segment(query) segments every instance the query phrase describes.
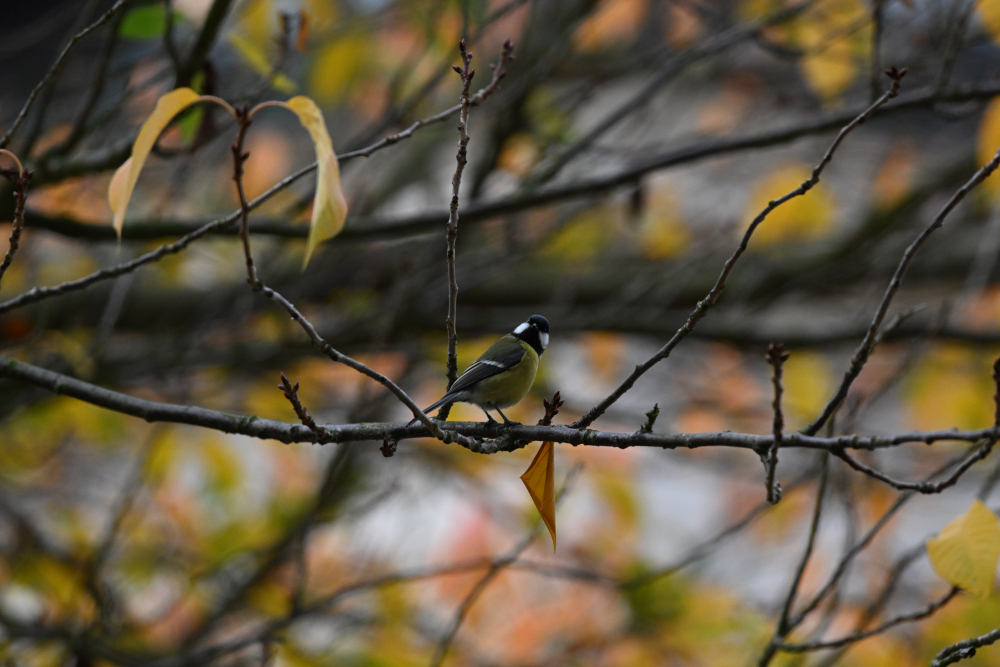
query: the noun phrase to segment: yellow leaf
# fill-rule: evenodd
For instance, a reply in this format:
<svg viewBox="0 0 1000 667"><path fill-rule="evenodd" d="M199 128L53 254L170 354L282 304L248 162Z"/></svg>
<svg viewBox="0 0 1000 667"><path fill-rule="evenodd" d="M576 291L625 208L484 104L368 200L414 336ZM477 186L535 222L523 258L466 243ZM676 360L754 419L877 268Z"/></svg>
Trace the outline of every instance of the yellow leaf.
<svg viewBox="0 0 1000 667"><path fill-rule="evenodd" d="M977 150L977 161L979 165L986 164L993 156L1000 145L1000 99L990 102L983 114L980 123ZM1000 183L993 179L987 179L982 185L989 191L995 194L1000 190Z"/></svg>
<svg viewBox="0 0 1000 667"><path fill-rule="evenodd" d="M992 589L997 565L1000 560L1000 522L995 514L977 499L965 514L949 523L938 535L927 542L927 551L932 567L947 582L981 598L988 597Z"/></svg>
<svg viewBox="0 0 1000 667"><path fill-rule="evenodd" d="M552 442L544 442L526 471L521 477L533 501L548 529L553 540L553 549L555 553L556 546L555 506L554 483L554 447Z"/></svg>
<svg viewBox="0 0 1000 667"><path fill-rule="evenodd" d="M201 101L212 101L224 106L232 113L232 109L221 100L210 96L200 96L191 88L178 88L160 97L153 112L143 124L133 145L131 157L116 171L109 186L108 199L113 215L113 225L120 239L126 209L140 173L159 136L175 116L191 105Z"/></svg>
<svg viewBox="0 0 1000 667"><path fill-rule="evenodd" d="M318 244L338 234L343 227L347 212L347 204L342 191L338 163L322 113L313 100L304 96L296 96L281 104L298 116L300 122L309 133L314 143L318 167L317 181L306 253L303 263L303 269L307 265L313 251Z"/></svg>
<svg viewBox="0 0 1000 667"><path fill-rule="evenodd" d="M785 406L789 429L808 423L819 413L834 389L836 378L828 361L819 353L802 351L792 355L784 365Z"/></svg>
<svg viewBox="0 0 1000 667"><path fill-rule="evenodd" d="M346 36L322 48L313 62L309 78L308 91L324 104L338 102L347 93L351 86L365 70L371 60L372 44L365 36L356 34Z"/></svg>
<svg viewBox="0 0 1000 667"><path fill-rule="evenodd" d="M815 53L808 53L802 58L801 65L803 73L809 85L821 99L828 102L835 99L849 87L853 81L858 68L854 54L849 43L842 39L834 42L827 48Z"/></svg>
<svg viewBox="0 0 1000 667"><path fill-rule="evenodd" d="M995 42L1000 42L1000 0L980 0L977 7L977 11L981 22L984 28Z"/></svg>

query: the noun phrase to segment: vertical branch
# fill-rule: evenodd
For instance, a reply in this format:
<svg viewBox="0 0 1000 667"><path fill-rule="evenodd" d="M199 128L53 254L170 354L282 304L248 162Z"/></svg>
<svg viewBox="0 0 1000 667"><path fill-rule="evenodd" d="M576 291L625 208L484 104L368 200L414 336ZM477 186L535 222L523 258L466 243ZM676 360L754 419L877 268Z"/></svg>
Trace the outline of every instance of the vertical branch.
<svg viewBox="0 0 1000 667"><path fill-rule="evenodd" d="M879 96L881 92L881 47L882 43L885 0L874 0L872 11L872 32L870 82L870 101L874 102Z"/></svg>
<svg viewBox="0 0 1000 667"><path fill-rule="evenodd" d="M252 121L251 117L245 105L237 111L237 119L239 126L237 138L231 148L234 164L234 180L236 184L240 204L241 218L240 236L243 246L249 283L254 291L259 291L262 287L257 275L250 247L249 226L249 220L250 206L245 193L243 180L245 163L250 154L243 150L247 131Z"/></svg>
<svg viewBox="0 0 1000 667"><path fill-rule="evenodd" d="M473 54L467 51L466 41L462 39L459 45L463 67L453 66L454 70L462 77L461 105L458 128L459 136L458 149L456 157L457 165L452 181L452 196L446 235L446 257L449 293L448 298L448 312L446 320L446 327L448 338L447 373L449 390L457 378L457 302L458 288L455 267L458 219L459 193L462 176L467 162L467 149L469 138L467 131L470 106L470 87L476 70L469 70ZM446 419L451 406L445 406L439 418Z"/></svg>
<svg viewBox="0 0 1000 667"><path fill-rule="evenodd" d="M777 503L781 496L780 485L776 485L775 479L778 460L778 450L781 445L784 425L781 401L783 391L782 384L783 363L788 359L789 353L785 352L782 344L778 342L772 342L769 346L765 358L767 363L773 367L772 382L774 391L773 408L773 440L765 462L766 476L767 501L773 504Z"/></svg>
<svg viewBox="0 0 1000 667"><path fill-rule="evenodd" d="M822 513L822 509L827 483L829 454L823 453L822 464L816 499L807 542L788 592L782 606L780 616L771 640L758 661L758 667L766 667L775 656L784 639L800 621L801 617L791 618L791 612L804 574L814 548Z"/></svg>
<svg viewBox="0 0 1000 667"><path fill-rule="evenodd" d="M28 182L29 182L34 172L24 170L14 154L0 148L2 153L7 155L15 160L19 169L16 179L12 174L8 177L14 184L15 209L12 224L12 230L7 251L0 265L0 282L11 264L19 246L20 239L24 225L24 214Z"/></svg>

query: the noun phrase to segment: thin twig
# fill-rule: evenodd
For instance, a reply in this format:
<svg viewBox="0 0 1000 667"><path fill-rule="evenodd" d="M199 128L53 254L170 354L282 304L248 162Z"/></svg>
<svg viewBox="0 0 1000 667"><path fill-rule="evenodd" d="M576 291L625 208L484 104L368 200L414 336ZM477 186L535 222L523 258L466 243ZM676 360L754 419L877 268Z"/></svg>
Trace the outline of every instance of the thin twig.
<svg viewBox="0 0 1000 667"><path fill-rule="evenodd" d="M282 391L287 400L291 403L293 409L303 425L309 428L317 437L316 442L320 444L326 444L326 435L318 425L302 404L298 396L299 382L292 385L285 374L281 371L280 376L281 383L278 386Z"/></svg>
<svg viewBox="0 0 1000 667"><path fill-rule="evenodd" d="M97 20L72 37L60 53L41 80L35 86L9 129L0 138L0 148L6 147L23 122L41 92L61 69L69 55L73 51L80 40L109 21L118 11L122 9L128 0L117 0L114 5L110 8Z"/></svg>
<svg viewBox="0 0 1000 667"><path fill-rule="evenodd" d="M853 382L861 372L875 346L877 333L900 286L902 279L914 257L933 232L940 228L951 211L965 198L967 194L995 171L1000 163L1000 148L992 159L975 173L949 200L929 224L908 246L899 262L862 342L857 349L835 395L829 400L820 414L810 425L802 430L807 434L815 434L842 404Z"/></svg>
<svg viewBox="0 0 1000 667"><path fill-rule="evenodd" d="M469 138L467 131L470 105L470 86L476 70L470 70L472 55L467 49L465 39L461 39L459 46L462 62L462 67L454 66L455 71L460 75L462 82L461 97L461 107L458 126L459 139L456 157L456 168L452 181L452 194L449 217L446 227L446 257L448 288L448 302L446 322L446 329L448 341L447 352L447 388L451 388L458 376L457 361L457 303L458 289L455 264L458 227L459 190L464 169L467 163L467 149ZM446 406L442 411L440 418L446 420L450 406Z"/></svg>
<svg viewBox="0 0 1000 667"><path fill-rule="evenodd" d="M902 482L862 463L841 449L835 449L831 452L846 463L852 468L899 490L913 491L927 495L936 494L941 492L957 483L964 473L976 463L986 458L990 453L997 440L990 438L985 438L981 444L958 468L950 477L938 483L922 482Z"/></svg>
<svg viewBox="0 0 1000 667"><path fill-rule="evenodd" d="M23 381L56 393L67 395L104 408L153 422L183 423L225 432L284 442L316 442L316 434L304 426L254 416L231 414L190 405L164 403L135 397L0 355L0 376ZM609 432L577 429L567 425L544 426L520 425L508 428L515 444L508 448L500 448L496 441L486 439L495 436L495 431L484 422L449 422L447 433L458 443L476 453L489 454L523 448L527 443L542 441L612 448L647 447L666 449L696 449L708 447L723 447L756 452L767 450L773 441L771 435L727 432L707 433L659 433ZM1000 431L991 428L965 431L947 429L934 431L916 431L884 436L845 435L833 437L805 436L799 433L785 433L782 444L783 449L798 448L831 452L838 449L871 450L894 447L908 443L978 442L985 438L999 439ZM422 424L378 422L320 426L331 442L382 441L386 436L397 441L438 435ZM398 397L394 383L367 367L339 353L318 335L311 341L334 360L344 363L387 386ZM307 332L316 330L307 322ZM420 410L404 401L408 408ZM271 288L261 290L266 294Z"/></svg>
<svg viewBox="0 0 1000 667"><path fill-rule="evenodd" d="M252 121L248 108L245 106L237 110L237 119L239 126L237 138L231 148L231 152L233 156L234 170L233 179L236 185L240 206L241 225L240 230L240 236L244 252L248 281L254 291L259 291L262 287L257 275L250 246L249 221L250 205L246 197L243 180L245 162L249 157L249 153L243 150L247 131Z"/></svg>
<svg viewBox="0 0 1000 667"><path fill-rule="evenodd" d="M775 478L778 459L778 450L781 445L784 422L781 403L782 395L782 376L783 364L789 358L789 353L785 352L781 343L772 341L765 356L768 364L772 366L772 381L774 396L772 404L773 414L773 440L765 462L766 472L766 495L768 502L774 504L778 502L781 496L780 484L776 490Z"/></svg>
<svg viewBox="0 0 1000 667"><path fill-rule="evenodd" d="M804 573L812 554L822 514L822 510L828 478L828 455L823 455L820 477L813 512L806 544L785 598L783 602L778 622L771 640L758 661L758 667L766 667L774 656L785 637L795 626L795 622L790 620L790 614L799 590Z"/></svg>
<svg viewBox="0 0 1000 667"><path fill-rule="evenodd" d="M819 182L821 174L848 133L861 124L880 107L898 94L901 80L907 70L898 71L894 68L888 73L892 81L890 88L874 103L841 130L821 160L814 168L809 178L796 189L777 199L771 201L754 219L746 230L738 247L727 261L715 284L705 298L699 302L685 323L657 353L640 365L607 397L571 425L576 428L587 428L634 385L637 380L656 364L668 357L672 350L688 335L715 304L725 289L728 277L747 248L750 240L757 228L773 210L795 197L803 196Z"/></svg>
<svg viewBox="0 0 1000 667"><path fill-rule="evenodd" d="M34 172L22 168L19 175L10 177L14 184L15 211L11 226L11 233L8 249L0 265L0 282L10 266L18 249L24 226L24 215L28 184ZM8 151L0 149L3 153L15 157Z"/></svg>

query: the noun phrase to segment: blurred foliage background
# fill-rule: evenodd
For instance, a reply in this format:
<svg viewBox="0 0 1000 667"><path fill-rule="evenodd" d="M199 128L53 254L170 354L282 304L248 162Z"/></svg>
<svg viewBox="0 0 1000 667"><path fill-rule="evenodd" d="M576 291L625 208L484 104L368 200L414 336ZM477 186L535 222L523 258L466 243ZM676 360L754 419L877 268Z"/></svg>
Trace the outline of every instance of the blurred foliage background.
<svg viewBox="0 0 1000 667"><path fill-rule="evenodd" d="M467 38L482 87L507 38L518 47L500 91L472 111L458 240L460 369L533 312L549 317L553 338L531 396L506 414L528 424L542 416L541 398L562 393L561 424L580 416L662 345L710 288L749 221L769 202L806 180L838 130L889 86L882 67L909 67L901 96L846 139L818 186L774 212L756 234L721 301L690 338L597 422L597 429L634 432L657 403L657 432L771 432L770 375L762 354L772 338L786 343L785 414L789 431L809 423L832 394L907 244L1000 141L1000 0L134 0L79 44L8 145L33 170L22 247L0 286L0 302L136 257L238 207L228 149L236 125L216 108L189 110L165 133L139 181L119 245L111 228L106 187L159 96L181 84L239 105L305 93L321 104L338 154L356 150L458 103L457 41ZM749 451L611 449L557 445L560 547L554 556L519 479L535 448L487 457L431 440L405 441L389 459L372 443L288 445L132 418L4 380L0 399L0 659L11 665L424 665L757 665L807 539L822 455L802 449L781 453L782 501L767 507L759 458ZM318 355L286 315L247 288L238 238L221 232L117 279L0 313L2 354L145 398L298 422L277 384L279 370L301 384L301 400L320 422L400 421L408 412L381 386ZM457 139L453 119L367 157L340 164L350 212L345 232L320 248L300 273L314 178L301 179L255 211L250 226L261 277L295 302L333 345L394 379L423 405L445 390L445 228ZM993 423L991 365L1000 352L1000 180L994 177L965 200L915 261L891 312L901 315L861 375L830 430L833 434L986 427ZM889 518L792 640L843 636L926 604L949 588L930 569L922 545L979 494L996 511L997 462L988 458L944 495L911 498L831 460L814 555L800 585L807 600L880 517ZM104 0L5 5L0 35L0 125L6 129L65 43L113 4ZM772 665L922 665L949 644L998 627L1000 595L958 596L931 617L835 650L777 654ZM246 193L253 198L313 159L309 139L290 115L261 113L247 138ZM963 450L955 442L858 454L896 477L921 479ZM3 183L0 219L12 219L12 189ZM479 409L460 403L452 420L480 420ZM1000 665L995 646L966 664Z"/></svg>

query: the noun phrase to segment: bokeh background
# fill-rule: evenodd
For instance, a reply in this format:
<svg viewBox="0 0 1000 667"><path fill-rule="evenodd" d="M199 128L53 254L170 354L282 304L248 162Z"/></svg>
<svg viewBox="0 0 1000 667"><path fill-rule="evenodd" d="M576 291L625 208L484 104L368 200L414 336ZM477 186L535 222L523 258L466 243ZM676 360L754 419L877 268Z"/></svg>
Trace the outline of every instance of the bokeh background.
<svg viewBox="0 0 1000 667"><path fill-rule="evenodd" d="M471 112L469 162L462 185L457 264L460 369L533 312L549 317L553 338L532 393L507 416L532 424L556 390L566 402L556 421L567 424L604 397L669 338L711 286L749 221L770 201L805 181L841 127L889 87L883 67L909 67L900 97L846 138L815 189L775 211L757 233L718 305L686 340L594 425L602 431L636 431L657 404L656 432L771 432L769 340L786 343L785 414L789 430L809 424L833 393L906 245L1000 144L1000 1L963 0L135 0L78 45L8 146L33 170L22 248L0 286L0 301L134 258L238 207L229 152L236 125L219 110L196 108L169 127L138 183L120 244L110 226L107 185L159 96L182 84L240 105L305 93L321 105L337 152L355 151L459 102L458 39L468 39L481 88L508 38L517 50L500 90ZM373 443L289 445L127 417L8 380L0 383L0 658L8 665L426 665L441 659L442 638L458 628L442 660L449 665L757 665L806 542L823 455L805 450L780 454L781 503L765 504L762 462L751 451L556 447L559 547L556 553L519 478L538 446L489 457L431 440L403 441L390 459ZM407 410L381 386L317 353L285 314L247 287L238 238L219 233L122 277L0 314L1 353L140 397L298 422L277 385L280 370L299 383L302 402L323 423L407 420ZM263 279L295 302L333 345L394 379L423 405L445 390L445 228L457 139L454 117L370 156L340 164L350 211L346 228L300 271L314 178L304 177L252 213L254 252ZM1000 353L1000 178L971 193L917 257L890 314L896 318L831 426L832 433L874 433L993 424L992 362ZM949 589L928 564L922 545L981 493L996 511L997 461L988 458L944 494L907 499L794 638L837 637L925 604ZM0 126L7 128L68 39L112 6L103 0L6 5L0 32ZM776 656L771 665L922 665L946 645L998 627L1000 595L959 596L930 617L840 649ZM901 496L893 489L831 460L816 550L800 586L806 598L818 591L839 561ZM247 136L246 194L253 198L313 159L312 145L291 114L261 112ZM948 442L858 455L896 477L919 480L964 449ZM451 420L481 420L478 408L458 404ZM11 220L12 188L3 183L1 219ZM1000 665L995 646L966 664ZM187 58L206 37L203 58Z"/></svg>

